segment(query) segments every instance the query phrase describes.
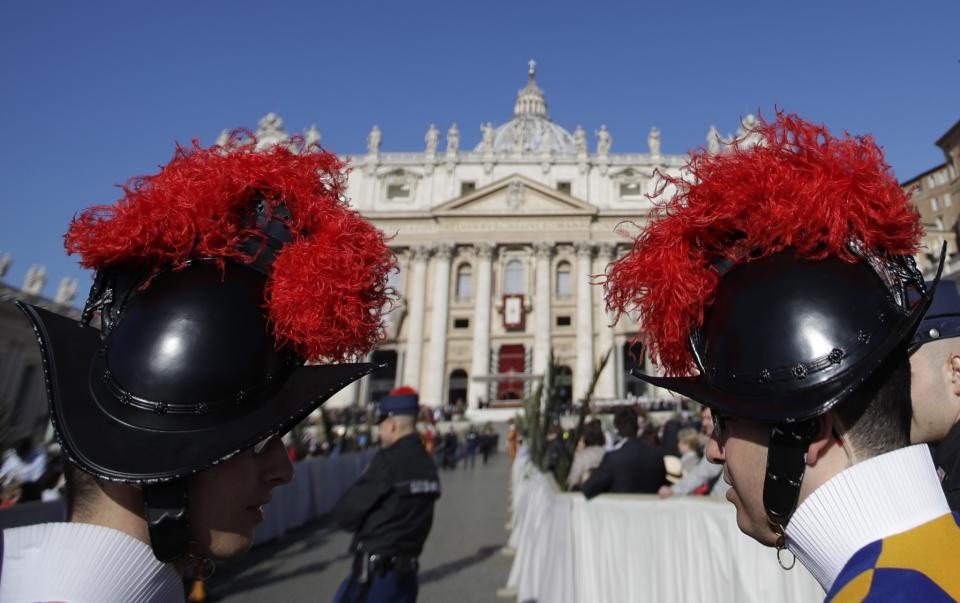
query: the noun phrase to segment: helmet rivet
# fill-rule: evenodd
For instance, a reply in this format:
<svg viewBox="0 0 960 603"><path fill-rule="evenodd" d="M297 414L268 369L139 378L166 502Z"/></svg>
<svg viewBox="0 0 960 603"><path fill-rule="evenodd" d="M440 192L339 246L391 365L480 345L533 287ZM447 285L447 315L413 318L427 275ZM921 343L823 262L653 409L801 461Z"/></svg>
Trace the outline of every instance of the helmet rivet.
<svg viewBox="0 0 960 603"><path fill-rule="evenodd" d="M793 376L797 379L803 379L807 376L808 372L806 366L802 363L798 363L792 370Z"/></svg>
<svg viewBox="0 0 960 603"><path fill-rule="evenodd" d="M935 328L931 328L929 331L929 336L932 338L939 338L940 334L939 330Z"/></svg>
<svg viewBox="0 0 960 603"><path fill-rule="evenodd" d="M768 383L771 379L771 373L769 369L763 369L760 371L759 382L762 383Z"/></svg>

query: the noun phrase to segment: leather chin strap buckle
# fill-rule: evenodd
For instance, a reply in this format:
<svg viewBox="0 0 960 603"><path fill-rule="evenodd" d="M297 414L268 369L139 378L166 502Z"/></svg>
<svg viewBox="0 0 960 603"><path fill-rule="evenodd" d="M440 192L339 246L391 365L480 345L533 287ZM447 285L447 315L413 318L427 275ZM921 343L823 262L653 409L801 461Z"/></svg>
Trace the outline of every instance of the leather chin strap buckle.
<svg viewBox="0 0 960 603"><path fill-rule="evenodd" d="M800 489L805 471L807 450L820 429L817 417L793 423L777 423L771 429L768 451L766 475L763 490L763 501L771 529L777 536L776 544L778 560L784 569L791 569L795 562L785 565L780 556L785 547L785 528L798 503Z"/></svg>
<svg viewBox="0 0 960 603"><path fill-rule="evenodd" d="M182 479L170 482L146 485L143 488L145 505L145 516L148 526L151 545L156 558L162 562L171 562L187 556L190 539L190 531L187 514L187 505L188 501L186 480Z"/></svg>

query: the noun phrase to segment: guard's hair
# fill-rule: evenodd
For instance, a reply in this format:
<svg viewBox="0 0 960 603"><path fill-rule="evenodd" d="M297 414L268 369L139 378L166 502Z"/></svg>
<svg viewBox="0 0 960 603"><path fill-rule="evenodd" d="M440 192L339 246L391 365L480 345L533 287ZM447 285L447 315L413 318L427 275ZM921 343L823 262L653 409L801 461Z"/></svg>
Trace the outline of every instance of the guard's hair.
<svg viewBox="0 0 960 603"><path fill-rule="evenodd" d="M64 466L64 475L66 486L67 518L71 521L81 520L92 513L95 499L100 495L101 491L96 478L86 473L76 466L73 462L65 461Z"/></svg>
<svg viewBox="0 0 960 603"><path fill-rule="evenodd" d="M912 414L910 364L906 349L900 348L890 355L864 384L835 407L834 411L846 438L852 442L858 456L868 458L908 446L910 442L910 427Z"/></svg>
<svg viewBox="0 0 960 603"><path fill-rule="evenodd" d="M636 411L632 408L628 407L617 411L614 418L614 426L621 437L635 437L638 432L638 419Z"/></svg>

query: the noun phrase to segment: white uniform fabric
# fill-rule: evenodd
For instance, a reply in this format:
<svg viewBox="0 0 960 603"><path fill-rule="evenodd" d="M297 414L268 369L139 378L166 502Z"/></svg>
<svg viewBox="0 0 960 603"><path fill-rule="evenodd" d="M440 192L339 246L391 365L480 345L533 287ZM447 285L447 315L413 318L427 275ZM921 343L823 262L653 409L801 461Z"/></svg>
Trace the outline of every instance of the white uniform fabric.
<svg viewBox="0 0 960 603"><path fill-rule="evenodd" d="M162 563L155 558L149 545L127 534L107 527L77 523L46 523L4 530L3 563L0 578L0 600L4 603L62 602L71 603L163 603L184 601L185 595L179 575L171 564Z"/></svg>
<svg viewBox="0 0 960 603"><path fill-rule="evenodd" d="M919 444L877 456L854 465L835 476L819 487L800 504L786 528L787 546L827 591L850 558L864 546L882 538L909 530L950 512L927 445Z"/></svg>

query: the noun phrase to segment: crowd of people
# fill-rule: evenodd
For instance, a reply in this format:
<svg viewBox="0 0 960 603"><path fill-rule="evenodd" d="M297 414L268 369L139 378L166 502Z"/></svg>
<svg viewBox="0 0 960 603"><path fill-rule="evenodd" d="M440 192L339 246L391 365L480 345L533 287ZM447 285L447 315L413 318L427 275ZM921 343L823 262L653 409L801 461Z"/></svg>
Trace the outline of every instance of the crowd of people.
<svg viewBox="0 0 960 603"><path fill-rule="evenodd" d="M560 467L569 467L563 482L568 490L583 492L588 499L605 492L653 494L666 498L675 495L706 495L723 496L728 486L722 479L722 466L710 463L703 453L715 427L708 408L702 407L696 415L686 410L674 413L665 420L654 424L645 407L621 406L612 412L606 429L602 418L596 417L586 421L571 458L567 442L574 436L574 429L564 429L558 421L550 426L545 437L544 468L561 478ZM520 434L512 425L508 434Z"/></svg>
<svg viewBox="0 0 960 603"><path fill-rule="evenodd" d="M64 486L63 463L61 455L56 451L51 452L47 446L35 445L31 438L25 437L19 440L15 446L5 452L0 470L0 487L3 491L0 495L0 509L23 503L55 500L62 497Z"/></svg>

